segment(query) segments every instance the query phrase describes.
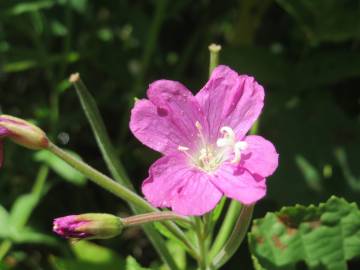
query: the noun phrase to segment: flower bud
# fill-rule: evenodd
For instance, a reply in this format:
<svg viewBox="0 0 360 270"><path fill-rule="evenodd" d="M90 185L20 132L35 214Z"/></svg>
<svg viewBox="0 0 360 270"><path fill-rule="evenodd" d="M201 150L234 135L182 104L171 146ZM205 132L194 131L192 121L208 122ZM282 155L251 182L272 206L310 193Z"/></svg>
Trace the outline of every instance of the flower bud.
<svg viewBox="0 0 360 270"><path fill-rule="evenodd" d="M108 214L92 213L88 213L90 214L73 215L57 218L53 221L53 231L58 234L66 238L77 239L105 239L114 237L118 235L122 232L124 226L120 218L113 215Z"/></svg>
<svg viewBox="0 0 360 270"><path fill-rule="evenodd" d="M28 148L33 149L40 149L47 148L49 144L49 141L45 133L41 129L34 125L22 119L7 115L0 115L0 138L7 137L16 143Z"/></svg>

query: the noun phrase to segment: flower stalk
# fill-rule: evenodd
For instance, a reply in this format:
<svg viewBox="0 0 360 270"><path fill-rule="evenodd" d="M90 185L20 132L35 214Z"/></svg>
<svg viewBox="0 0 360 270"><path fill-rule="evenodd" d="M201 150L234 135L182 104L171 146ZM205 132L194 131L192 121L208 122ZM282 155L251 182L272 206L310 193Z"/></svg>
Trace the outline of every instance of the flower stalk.
<svg viewBox="0 0 360 270"><path fill-rule="evenodd" d="M59 157L73 167L82 173L86 176L92 181L106 190L121 198L131 204L145 212L160 212L159 210L153 207L149 204L142 198L134 192L122 185L116 182L107 176L93 168L84 162L74 157L57 146L51 142L49 142L48 150ZM169 231L182 242L187 247L189 254L195 258L199 257L193 246L186 237L180 229L172 223L168 221L164 221L164 224ZM156 236L156 240L160 237Z"/></svg>
<svg viewBox="0 0 360 270"><path fill-rule="evenodd" d="M132 216L125 218L121 218L123 225L126 227L141 225L148 223L155 222L163 221L176 220L182 221L190 224L190 220L186 217L177 214L173 212L168 212L164 211L166 212L156 212L143 214Z"/></svg>
<svg viewBox="0 0 360 270"><path fill-rule="evenodd" d="M59 157L73 167L82 173L95 183L112 193L146 211L158 211L157 209L149 205L147 202L134 192L116 182L104 174L98 171L90 166L84 162L74 157L70 154L66 152L51 142L49 144L48 150Z"/></svg>

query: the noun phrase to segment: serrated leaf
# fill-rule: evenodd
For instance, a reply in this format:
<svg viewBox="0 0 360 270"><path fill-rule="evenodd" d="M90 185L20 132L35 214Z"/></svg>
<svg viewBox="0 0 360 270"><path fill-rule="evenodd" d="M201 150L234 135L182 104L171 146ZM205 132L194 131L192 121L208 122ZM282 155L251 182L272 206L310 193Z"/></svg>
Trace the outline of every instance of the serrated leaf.
<svg viewBox="0 0 360 270"><path fill-rule="evenodd" d="M74 184L79 185L83 185L87 182L85 176L73 168L60 158L45 150L44 150L37 152L35 155L35 160L46 164L55 172L66 180ZM82 159L75 153L70 151L66 151L69 153L77 158L78 159Z"/></svg>
<svg viewBox="0 0 360 270"><path fill-rule="evenodd" d="M251 232L249 234L249 245L252 253L258 261L260 266L264 267L268 270L279 269L293 270L297 269L296 265L300 263L305 263L310 270L312 269L347 270L347 261L360 256L360 211L355 203L349 203L343 199L335 197L331 197L328 201L317 206L311 205L307 207L299 205L292 207L284 207L279 212L273 213L268 213L264 218L260 219L254 220Z"/></svg>

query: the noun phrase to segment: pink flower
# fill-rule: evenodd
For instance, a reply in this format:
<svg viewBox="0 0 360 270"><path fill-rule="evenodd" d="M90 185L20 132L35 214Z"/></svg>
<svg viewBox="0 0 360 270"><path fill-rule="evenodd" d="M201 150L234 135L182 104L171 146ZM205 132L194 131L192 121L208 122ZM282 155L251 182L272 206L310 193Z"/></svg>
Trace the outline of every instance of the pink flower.
<svg viewBox="0 0 360 270"><path fill-rule="evenodd" d="M256 82L253 77L238 74L227 66L219 66L213 72L208 82L195 96L184 86L178 82L166 80L156 81L150 85L147 94L148 98L137 101L131 113L130 128L137 139L147 146L163 154L149 169L149 177L143 182L142 190L147 200L156 207L170 207L174 212L184 215L202 215L215 207L223 195L237 200L246 205L252 204L265 196L266 192L266 178L274 172L278 165L278 155L272 143L260 136L246 134L259 116L264 102L264 88Z"/></svg>

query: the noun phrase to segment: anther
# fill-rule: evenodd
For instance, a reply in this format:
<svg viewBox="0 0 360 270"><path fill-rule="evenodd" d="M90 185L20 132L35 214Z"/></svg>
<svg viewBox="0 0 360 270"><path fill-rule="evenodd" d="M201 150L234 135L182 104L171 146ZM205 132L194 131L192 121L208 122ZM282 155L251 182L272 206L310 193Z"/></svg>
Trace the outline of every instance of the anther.
<svg viewBox="0 0 360 270"><path fill-rule="evenodd" d="M199 121L196 121L195 125L196 127L199 131L202 130L202 126Z"/></svg>
<svg viewBox="0 0 360 270"><path fill-rule="evenodd" d="M179 145L178 148L178 150L184 152L184 151L188 151L190 149L188 147L182 146Z"/></svg>

